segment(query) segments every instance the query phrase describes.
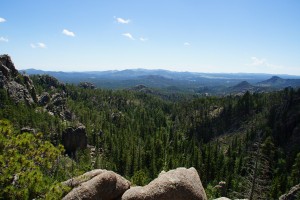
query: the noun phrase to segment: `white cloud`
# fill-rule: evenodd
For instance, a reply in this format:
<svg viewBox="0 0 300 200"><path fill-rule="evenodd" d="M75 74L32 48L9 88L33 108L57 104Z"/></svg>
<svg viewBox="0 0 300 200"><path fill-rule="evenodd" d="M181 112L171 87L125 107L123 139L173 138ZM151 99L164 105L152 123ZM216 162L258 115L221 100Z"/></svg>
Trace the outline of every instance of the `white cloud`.
<svg viewBox="0 0 300 200"><path fill-rule="evenodd" d="M185 42L184 45L185 46L189 46L192 45L188 42Z"/></svg>
<svg viewBox="0 0 300 200"><path fill-rule="evenodd" d="M7 38L1 37L0 38L0 42L8 42L9 40Z"/></svg>
<svg viewBox="0 0 300 200"><path fill-rule="evenodd" d="M248 64L250 66L260 66L265 65L265 67L267 63L266 59L262 58L260 59L256 57L251 57L252 63Z"/></svg>
<svg viewBox="0 0 300 200"><path fill-rule="evenodd" d="M6 19L0 17L0 23L3 22L7 21L6 20Z"/></svg>
<svg viewBox="0 0 300 200"><path fill-rule="evenodd" d="M131 20L130 19L126 19L114 17L115 18L117 23L124 24L129 24Z"/></svg>
<svg viewBox="0 0 300 200"><path fill-rule="evenodd" d="M140 41L144 42L149 40L147 39L149 38L140 37L140 39L139 37Z"/></svg>
<svg viewBox="0 0 300 200"><path fill-rule="evenodd" d="M133 36L129 33L123 33L122 35L132 40L135 40Z"/></svg>
<svg viewBox="0 0 300 200"><path fill-rule="evenodd" d="M62 32L64 35L72 37L75 37L75 33L66 29L65 28Z"/></svg>
<svg viewBox="0 0 300 200"><path fill-rule="evenodd" d="M46 48L46 45L43 43L37 43L38 47L42 48Z"/></svg>
<svg viewBox="0 0 300 200"><path fill-rule="evenodd" d="M47 48L46 44L45 44L41 42L34 44L32 43L30 44L31 48L35 48L33 49L37 48L41 48L43 49Z"/></svg>
<svg viewBox="0 0 300 200"><path fill-rule="evenodd" d="M267 59L263 58L258 58L254 56L252 58L251 56L252 63L248 64L246 64L246 66L261 67L266 67L276 69L282 69L283 67L284 66L275 65L268 62Z"/></svg>

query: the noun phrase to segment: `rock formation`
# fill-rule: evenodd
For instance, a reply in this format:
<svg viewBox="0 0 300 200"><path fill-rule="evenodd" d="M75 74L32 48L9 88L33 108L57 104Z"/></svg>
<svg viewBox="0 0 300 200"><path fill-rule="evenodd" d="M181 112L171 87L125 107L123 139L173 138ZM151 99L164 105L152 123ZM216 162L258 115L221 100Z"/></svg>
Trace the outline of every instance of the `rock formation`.
<svg viewBox="0 0 300 200"><path fill-rule="evenodd" d="M48 104L49 103L51 98L50 97L50 96L48 92L43 92L38 99L38 103L40 106L44 106Z"/></svg>
<svg viewBox="0 0 300 200"><path fill-rule="evenodd" d="M75 119L75 115L68 109L66 104L67 98L66 88L64 84L60 82L55 78L46 74L44 75L38 75L35 79L36 82L43 87L51 90L51 95L47 92L43 92L39 97L37 103L38 101L39 106L43 106L49 113L49 114L58 116L62 119L71 121Z"/></svg>
<svg viewBox="0 0 300 200"><path fill-rule="evenodd" d="M19 74L14 65L11 59L8 55L0 55L0 61L1 71L4 76L9 80L16 77Z"/></svg>
<svg viewBox="0 0 300 200"><path fill-rule="evenodd" d="M66 181L62 182L62 184L72 188L79 186L80 184L90 180L91 179L100 174L108 170L98 169L94 169L94 170L84 173L84 174L74 178L72 178Z"/></svg>
<svg viewBox="0 0 300 200"><path fill-rule="evenodd" d="M119 199L122 195L130 186L130 182L121 176L111 171L103 170L93 170L93 171L86 173L83 175L73 179L67 181L62 184L69 186L77 186L69 193L62 200L75 200L79 199L84 200L99 200L97 199L106 200L110 200Z"/></svg>
<svg viewBox="0 0 300 200"><path fill-rule="evenodd" d="M63 131L62 136L62 143L65 149L67 154L74 157L77 150L80 149L85 149L87 146L87 139L86 130L85 126L81 125L80 125L76 127L69 127L65 130Z"/></svg>
<svg viewBox="0 0 300 200"><path fill-rule="evenodd" d="M45 74L46 75L38 75L37 81L38 83L39 84L46 88L51 89L55 89L59 88L65 90L65 85L62 83L58 81L59 80L49 75Z"/></svg>
<svg viewBox="0 0 300 200"><path fill-rule="evenodd" d="M54 94L50 95L46 92L42 93L38 98L33 82L29 76L25 74L20 74L14 65L11 59L8 55L0 55L0 89L4 89L12 100L16 103L25 103L29 105L32 105L36 103L40 106L43 106L50 114L58 116L64 120L72 120L76 117L71 111L67 109L66 102L66 91L65 85L61 83L55 78L48 75L41 75L34 79L38 84L46 88L54 90ZM57 88L60 92L55 93Z"/></svg>
<svg viewBox="0 0 300 200"><path fill-rule="evenodd" d="M62 119L72 121L74 118L75 120L75 115L68 109L66 103L67 99L66 96L67 94L63 92L59 93L55 93L51 96L46 92L39 97L39 102L38 100L39 105L43 106L44 104L44 107L50 114L58 116Z"/></svg>
<svg viewBox="0 0 300 200"><path fill-rule="evenodd" d="M93 83L87 82L80 82L78 86L85 89L95 89L95 85Z"/></svg>
<svg viewBox="0 0 300 200"><path fill-rule="evenodd" d="M206 194L203 188L201 181L195 168L179 168L166 172L162 172L157 178L147 185L143 187L134 187L130 188L130 182L114 172L100 169L93 170L75 178L63 182L62 184L74 189L64 197L63 200L74 200L72 199L93 200L99 199L104 200L130 200L128 199L137 200L189 200L207 200Z"/></svg>
<svg viewBox="0 0 300 200"><path fill-rule="evenodd" d="M193 200L207 200L206 194L202 185L201 181L195 168L188 168L190 169L182 168L178 168L167 172L161 172L158 178L154 180L147 185L143 187L133 187L126 191L122 197L122 200L153 200L157 199L162 200L188 200L186 199Z"/></svg>
<svg viewBox="0 0 300 200"><path fill-rule="evenodd" d="M30 133L35 134L38 132L36 130L30 127L24 127L22 128L21 128L20 132L23 133Z"/></svg>
<svg viewBox="0 0 300 200"><path fill-rule="evenodd" d="M21 103L22 102L30 105L34 104L37 100L35 89L32 80L28 77L30 76L20 74L16 68L15 67L11 59L8 55L0 55L0 89L5 89L8 93L11 98L17 103Z"/></svg>

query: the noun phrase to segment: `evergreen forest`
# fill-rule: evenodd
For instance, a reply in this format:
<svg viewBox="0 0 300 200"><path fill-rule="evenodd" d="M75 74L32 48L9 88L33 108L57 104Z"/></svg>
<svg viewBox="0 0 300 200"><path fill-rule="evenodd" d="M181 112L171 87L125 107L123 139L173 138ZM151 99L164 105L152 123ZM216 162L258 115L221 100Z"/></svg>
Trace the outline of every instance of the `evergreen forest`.
<svg viewBox="0 0 300 200"><path fill-rule="evenodd" d="M246 92L242 95L211 96L207 97L187 94L169 94L164 96L126 89L117 90L86 88L71 84L59 84L53 87L46 82L42 82L41 76L35 75L31 77L38 97L46 93L51 95L60 94L63 102L73 116L68 118L62 117L57 111L50 112L38 103L29 104L13 101L5 88L0 91L0 199L60 199L70 188L60 186L61 182L90 170L98 168L112 170L125 177L135 185L145 185L157 177L160 172L180 167L196 167L209 199L225 196L231 198L248 198L250 194L255 199L277 199L300 181L300 89L288 88L278 91L262 93ZM70 154L65 151L62 140L63 130L79 124L85 125L88 147ZM29 130L34 129L34 134Z"/></svg>

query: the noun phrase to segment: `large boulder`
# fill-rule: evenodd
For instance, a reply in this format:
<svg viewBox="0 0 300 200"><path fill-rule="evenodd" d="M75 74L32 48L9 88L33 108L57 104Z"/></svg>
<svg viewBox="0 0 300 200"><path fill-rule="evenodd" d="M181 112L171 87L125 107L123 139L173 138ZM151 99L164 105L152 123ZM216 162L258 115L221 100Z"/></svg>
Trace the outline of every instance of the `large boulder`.
<svg viewBox="0 0 300 200"><path fill-rule="evenodd" d="M190 169L182 168L178 168L167 172L162 172L158 177L147 185L143 187L133 187L126 191L122 196L122 200L157 200L155 199L164 200L188 200L186 199L193 200L206 200L207 198L199 176L195 168L188 168Z"/></svg>
<svg viewBox="0 0 300 200"><path fill-rule="evenodd" d="M76 187L83 183L88 181L96 176L97 176L106 171L108 170L99 169L95 169L93 170L92 170L81 175L77 177L69 179L69 180L62 182L62 184L72 188Z"/></svg>
<svg viewBox="0 0 300 200"><path fill-rule="evenodd" d="M77 199L86 200L110 200L119 199L126 190L130 188L130 182L121 176L111 171L103 170L93 170L93 171L86 173L83 175L71 180L61 183L72 187L77 186L62 199L64 200L79 200Z"/></svg>
<svg viewBox="0 0 300 200"><path fill-rule="evenodd" d="M75 156L76 151L79 149L86 149L87 145L87 139L86 130L85 126L84 126L80 124L76 127L69 127L65 130L63 131L62 136L62 143L65 149L67 154L70 156Z"/></svg>

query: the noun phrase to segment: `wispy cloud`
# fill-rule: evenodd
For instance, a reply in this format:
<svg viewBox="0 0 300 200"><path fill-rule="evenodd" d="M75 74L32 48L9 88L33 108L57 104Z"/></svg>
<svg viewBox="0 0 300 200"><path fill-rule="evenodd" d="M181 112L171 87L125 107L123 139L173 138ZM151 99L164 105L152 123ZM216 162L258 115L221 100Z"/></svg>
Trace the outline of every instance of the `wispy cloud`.
<svg viewBox="0 0 300 200"><path fill-rule="evenodd" d="M41 42L34 44L32 43L30 44L31 48L35 48L33 49L37 48L41 48L43 49L47 48L46 44L45 44Z"/></svg>
<svg viewBox="0 0 300 200"><path fill-rule="evenodd" d="M189 46L192 45L188 42L186 42L182 45L187 46Z"/></svg>
<svg viewBox="0 0 300 200"><path fill-rule="evenodd" d="M252 63L248 64L248 66L260 66L268 64L267 63L266 59L263 58L251 57Z"/></svg>
<svg viewBox="0 0 300 200"><path fill-rule="evenodd" d="M0 17L0 23L3 22L7 21L6 20L6 19Z"/></svg>
<svg viewBox="0 0 300 200"><path fill-rule="evenodd" d="M139 40L143 42L148 41L148 38L140 37Z"/></svg>
<svg viewBox="0 0 300 200"><path fill-rule="evenodd" d="M129 19L125 19L118 17L113 17L115 18L117 23L124 24L129 24L131 20Z"/></svg>
<svg viewBox="0 0 300 200"><path fill-rule="evenodd" d="M123 33L122 35L132 40L135 40L133 36L129 33Z"/></svg>
<svg viewBox="0 0 300 200"><path fill-rule="evenodd" d="M8 42L9 40L7 38L1 37L0 38L0 42Z"/></svg>
<svg viewBox="0 0 300 200"><path fill-rule="evenodd" d="M250 64L246 64L246 66L261 67L266 67L279 69L283 68L283 66L275 65L268 62L267 59L263 58L258 58L254 56L252 57L251 58L252 62Z"/></svg>
<svg viewBox="0 0 300 200"><path fill-rule="evenodd" d="M45 44L43 43L37 43L38 47L41 48L47 48Z"/></svg>
<svg viewBox="0 0 300 200"><path fill-rule="evenodd" d="M67 36L74 37L75 37L75 33L66 29L63 29L62 33Z"/></svg>

